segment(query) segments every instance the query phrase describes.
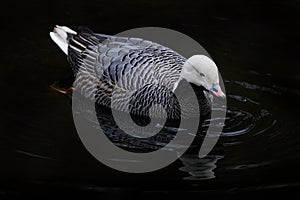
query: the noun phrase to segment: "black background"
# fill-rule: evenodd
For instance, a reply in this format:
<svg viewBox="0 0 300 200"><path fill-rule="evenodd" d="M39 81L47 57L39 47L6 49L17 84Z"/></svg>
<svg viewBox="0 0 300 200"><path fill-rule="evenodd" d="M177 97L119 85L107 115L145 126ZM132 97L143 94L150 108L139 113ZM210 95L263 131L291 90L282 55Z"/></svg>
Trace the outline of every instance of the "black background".
<svg viewBox="0 0 300 200"><path fill-rule="evenodd" d="M65 57L50 39L49 34L54 25L84 25L99 33L114 34L133 28L152 26L170 28L189 35L205 47L219 67L224 79L231 80L244 80L261 85L275 86L285 95L277 96L261 96L261 101L280 116L282 122L287 122L280 132L294 132L288 136L277 139L283 144L271 150L264 150L264 144L257 142L257 146L243 146L241 152L256 149L263 154L260 159L264 160L264 154L278 161L275 167L238 174L232 180L230 176L221 176L214 182L194 183L202 186L196 192L210 195L209 191L217 191L214 195L236 195L234 188L239 188L239 177L241 177L241 186L257 186L271 183L278 184L284 182L286 188L258 190L257 194L270 193L275 194L279 191L291 192L299 187L298 170L299 138L299 91L300 80L299 69L299 30L300 1L283 1L235 0L223 1L219 0L179 1L165 0L103 1L71 0L73 1L14 1L2 2L1 21L1 64L0 81L1 93L0 154L3 160L0 167L0 197L40 197L49 192L60 197L60 192L66 195L99 195L99 197L122 197L125 189L139 193L151 190L150 197L154 197L171 192L196 190L183 183L174 183L172 179L167 178L162 181L148 180L151 176L157 178L168 175L170 171L166 170L143 176L121 174L102 167L101 172L107 176L98 175L99 165L85 150L76 135L72 120L71 109L65 97L48 88L54 81L64 79L72 74ZM287 163L280 161L282 157L275 157L286 150L291 158ZM262 76L258 76L258 81L247 73L250 72L266 75L271 74L271 78L266 79ZM50 156L33 157L27 152L41 152ZM79 160L88 156L88 162ZM103 189L94 188L89 185L97 185ZM53 157L59 161L52 162ZM240 94L247 94L244 90ZM251 177L247 183L247 176ZM244 193L249 194L247 189Z"/></svg>

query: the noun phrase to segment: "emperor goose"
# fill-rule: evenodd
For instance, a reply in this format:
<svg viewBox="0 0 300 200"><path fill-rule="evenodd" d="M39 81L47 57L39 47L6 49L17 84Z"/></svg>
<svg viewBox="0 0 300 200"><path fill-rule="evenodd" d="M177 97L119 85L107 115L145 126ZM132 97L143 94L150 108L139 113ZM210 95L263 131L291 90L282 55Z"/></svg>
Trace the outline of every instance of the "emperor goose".
<svg viewBox="0 0 300 200"><path fill-rule="evenodd" d="M94 97L97 104L113 108L121 111L128 110L133 114L142 115L147 115L150 107L155 104L160 104L166 109L169 118L180 118L181 113L180 109L188 113L194 111L191 104L178 107L176 98L173 93L181 82L188 82L200 88L202 96L199 101L203 111L207 110L211 104L212 95L219 97L225 97L219 85L218 69L214 62L209 58L203 55L195 55L187 59L182 56L173 50L169 48L154 42L137 38L133 38L119 37L101 34L96 34L87 28L83 27L78 27L73 30L64 26L56 26L50 34L51 38L67 56L67 58L76 77L75 86L79 88L83 96L91 98ZM116 103L112 106L111 100L113 91L117 91ZM91 83L97 84L95 88L91 90ZM158 110L155 115L160 116Z"/></svg>

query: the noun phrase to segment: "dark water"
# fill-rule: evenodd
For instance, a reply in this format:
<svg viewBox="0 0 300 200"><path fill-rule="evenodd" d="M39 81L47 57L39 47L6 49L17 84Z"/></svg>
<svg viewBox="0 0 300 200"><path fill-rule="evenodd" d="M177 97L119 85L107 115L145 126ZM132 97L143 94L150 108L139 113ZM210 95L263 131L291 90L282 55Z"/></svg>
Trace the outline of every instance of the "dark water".
<svg viewBox="0 0 300 200"><path fill-rule="evenodd" d="M2 160L0 167L0 197L40 197L47 193L46 197L50 198L64 195L109 198L129 198L133 192L144 197L165 197L169 193L179 195L184 191L204 196L222 197L244 195L250 198L254 195L283 193L288 194L299 189L300 182L299 177L300 158L299 149L300 136L299 119L300 82L298 57L299 37L299 1L217 1L208 1L71 1L45 2L35 1L9 2L1 17L5 20L1 25L1 71L0 75L1 97L0 152ZM228 99L228 108L226 124L221 138L211 153L205 159L199 159L195 154L187 154L171 165L159 171L145 174L129 174L116 171L101 164L87 152L80 141L73 124L72 111L68 97L51 90L49 86L55 81L65 79L71 75L71 71L64 56L49 38L48 33L55 24L64 25L85 25L97 32L113 34L132 28L148 26L156 26L170 28L185 33L203 45L218 65L224 80Z"/></svg>

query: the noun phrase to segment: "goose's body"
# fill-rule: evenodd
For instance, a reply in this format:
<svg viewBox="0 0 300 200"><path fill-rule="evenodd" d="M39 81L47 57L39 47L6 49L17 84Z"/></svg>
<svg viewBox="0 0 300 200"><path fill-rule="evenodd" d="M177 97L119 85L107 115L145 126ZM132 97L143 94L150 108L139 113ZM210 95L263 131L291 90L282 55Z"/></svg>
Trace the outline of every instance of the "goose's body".
<svg viewBox="0 0 300 200"><path fill-rule="evenodd" d="M128 105L131 113L141 115L146 115L150 107L155 104L161 104L167 111L170 118L179 118L181 113L177 104L177 100L173 93L182 81L187 81L195 84L207 90L214 89L216 94L223 95L215 85L219 83L217 69L212 61L208 58L204 56L193 56L188 60L173 50L162 45L149 41L137 38L130 38L118 37L100 34L96 34L85 28L79 28L74 31L66 27L57 26L50 35L54 41L66 54L76 77L76 86L80 88L83 95L87 97L95 96L96 103L110 107L112 95L114 91L114 99L119 103L114 103L114 109L121 110L126 110ZM199 73L197 63L201 58L204 71ZM205 104L210 104L206 94L200 103ZM182 110L190 110L188 103L180 109ZM209 75L203 81L201 76L208 72ZM89 86L93 83L97 83L97 87L93 89ZM155 113L159 116L159 110ZM202 81L195 80L199 78Z"/></svg>

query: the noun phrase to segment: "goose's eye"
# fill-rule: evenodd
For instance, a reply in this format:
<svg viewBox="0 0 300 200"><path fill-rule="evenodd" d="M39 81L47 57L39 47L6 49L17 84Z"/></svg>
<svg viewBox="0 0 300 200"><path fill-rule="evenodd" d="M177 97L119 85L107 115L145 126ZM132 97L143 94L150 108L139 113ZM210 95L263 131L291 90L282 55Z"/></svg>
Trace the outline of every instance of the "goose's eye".
<svg viewBox="0 0 300 200"><path fill-rule="evenodd" d="M202 73L200 73L200 76L204 77L206 76Z"/></svg>

